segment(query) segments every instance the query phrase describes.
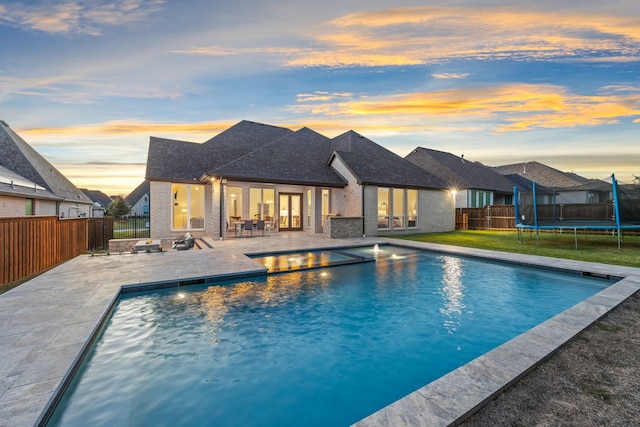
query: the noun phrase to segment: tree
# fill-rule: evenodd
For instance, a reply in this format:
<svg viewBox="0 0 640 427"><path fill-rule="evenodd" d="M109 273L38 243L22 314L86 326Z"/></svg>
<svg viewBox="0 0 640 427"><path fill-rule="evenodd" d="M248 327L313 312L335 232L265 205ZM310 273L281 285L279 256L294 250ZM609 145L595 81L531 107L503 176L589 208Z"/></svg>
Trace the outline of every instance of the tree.
<svg viewBox="0 0 640 427"><path fill-rule="evenodd" d="M129 213L130 209L122 197L116 196L114 200L110 203L107 209L107 214L114 217L119 218Z"/></svg>

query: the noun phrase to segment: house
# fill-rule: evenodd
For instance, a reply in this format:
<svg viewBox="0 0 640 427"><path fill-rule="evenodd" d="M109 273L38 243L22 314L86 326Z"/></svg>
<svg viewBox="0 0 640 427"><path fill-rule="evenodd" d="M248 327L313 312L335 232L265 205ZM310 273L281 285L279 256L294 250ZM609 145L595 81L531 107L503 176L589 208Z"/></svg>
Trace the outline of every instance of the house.
<svg viewBox="0 0 640 427"><path fill-rule="evenodd" d="M48 208L54 210L59 198L49 191L33 182L0 165L0 217L11 217L30 216L39 214L46 215Z"/></svg>
<svg viewBox="0 0 640 427"><path fill-rule="evenodd" d="M150 195L149 197L150 188L149 181L145 180L140 184L124 199L130 210L129 215L148 216L150 207Z"/></svg>
<svg viewBox="0 0 640 427"><path fill-rule="evenodd" d="M541 191L540 186L547 187L544 191L545 196L539 203L573 204L594 203L606 203L612 199L611 183L596 179L589 179L573 173L562 172L556 169L533 160L532 162L520 163L495 167L494 170L502 174L510 176L512 180L517 176L536 182L539 194Z"/></svg>
<svg viewBox="0 0 640 427"><path fill-rule="evenodd" d="M560 188L572 187L588 183L590 180L573 173L562 172L554 168L535 161L519 163L494 167L493 169L497 172L504 175L516 174L549 188L557 187Z"/></svg>
<svg viewBox="0 0 640 427"><path fill-rule="evenodd" d="M242 121L204 143L196 143L151 137L149 145L146 178L149 182L151 237L177 236L187 231L225 239L236 232L235 226L243 220L263 220L275 230L323 233L336 221L349 221L349 236L397 234L453 230L455 225L453 200L444 183L435 176L368 139L352 131L331 139L307 128L296 131L280 127L246 121Z"/></svg>
<svg viewBox="0 0 640 427"><path fill-rule="evenodd" d="M504 176L511 182L518 193L533 193L533 186L534 182L518 174L509 174ZM550 189L542 185L536 183L537 204L551 204L555 203L557 193L554 189Z"/></svg>
<svg viewBox="0 0 640 427"><path fill-rule="evenodd" d="M0 194L6 212L17 213L21 216L26 215L54 215L62 218L90 216L93 202L61 173L38 153L4 122L0 120L0 162L3 178L0 178L2 190Z"/></svg>
<svg viewBox="0 0 640 427"><path fill-rule="evenodd" d="M463 156L459 157L451 153L420 147L418 147L405 157L409 161L443 180L451 191L455 193L455 208L469 208L484 207L490 205L504 205L513 203L513 184L507 178L488 167L476 162L466 160Z"/></svg>
<svg viewBox="0 0 640 427"><path fill-rule="evenodd" d="M93 201L92 212L91 217L101 217L105 215L107 209L112 201L111 198L101 191L97 190L92 190L81 188L80 190L84 192L91 201Z"/></svg>

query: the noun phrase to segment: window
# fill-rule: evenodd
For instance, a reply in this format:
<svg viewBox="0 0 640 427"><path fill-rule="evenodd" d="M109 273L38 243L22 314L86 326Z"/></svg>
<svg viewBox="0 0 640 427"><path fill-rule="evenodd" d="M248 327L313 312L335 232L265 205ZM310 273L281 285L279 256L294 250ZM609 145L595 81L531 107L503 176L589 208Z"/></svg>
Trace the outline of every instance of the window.
<svg viewBox="0 0 640 427"><path fill-rule="evenodd" d="M480 207L484 207L492 204L492 200L491 202L492 192L488 191L471 190L470 193L469 207L473 208Z"/></svg>
<svg viewBox="0 0 640 427"><path fill-rule="evenodd" d="M321 210L322 220L322 224L324 224L324 221L329 218L328 217L330 212L330 191L327 189L323 189L322 192L322 202Z"/></svg>
<svg viewBox="0 0 640 427"><path fill-rule="evenodd" d="M418 190L412 189L407 189L407 217L408 221L407 225L409 228L418 227Z"/></svg>
<svg viewBox="0 0 640 427"><path fill-rule="evenodd" d="M204 187L200 184L172 184L172 200L173 204L172 215L172 229L176 230L193 229L200 229L204 228L204 213L205 202Z"/></svg>
<svg viewBox="0 0 640 427"><path fill-rule="evenodd" d="M274 211L274 205L275 191L274 189L258 188L250 188L250 213L250 219L257 220L273 221Z"/></svg>
<svg viewBox="0 0 640 427"><path fill-rule="evenodd" d="M383 229L390 228L389 221L389 216L390 192L390 188L378 188L378 229Z"/></svg>
<svg viewBox="0 0 640 427"><path fill-rule="evenodd" d="M35 215L35 200L33 199L29 198L25 199L25 215L27 216L31 216Z"/></svg>
<svg viewBox="0 0 640 427"><path fill-rule="evenodd" d="M228 215L228 224L232 225L241 219L243 215L243 194L241 187L236 187L229 186L227 189L227 199L228 207L227 211Z"/></svg>
<svg viewBox="0 0 640 427"><path fill-rule="evenodd" d="M418 228L418 190L412 189L378 187L378 229L387 229L391 228L395 229Z"/></svg>
<svg viewBox="0 0 640 427"><path fill-rule="evenodd" d="M393 228L405 228L405 215L406 209L404 201L405 201L405 189L401 189L393 188L393 222L392 224Z"/></svg>

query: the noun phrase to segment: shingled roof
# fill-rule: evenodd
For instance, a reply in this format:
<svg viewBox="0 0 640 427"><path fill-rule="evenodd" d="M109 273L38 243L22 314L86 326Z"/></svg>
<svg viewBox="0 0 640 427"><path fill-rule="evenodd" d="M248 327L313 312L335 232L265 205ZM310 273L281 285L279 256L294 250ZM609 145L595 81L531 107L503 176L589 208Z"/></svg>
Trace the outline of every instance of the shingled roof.
<svg viewBox="0 0 640 427"><path fill-rule="evenodd" d="M80 203L93 203L90 199L42 156L38 153L4 122L0 120L0 165L36 184L46 189L60 199Z"/></svg>
<svg viewBox="0 0 640 427"><path fill-rule="evenodd" d="M91 190L83 188L81 189L95 204L95 202L99 203L102 208L107 209L113 200L107 195L103 192L98 190Z"/></svg>
<svg viewBox="0 0 640 427"><path fill-rule="evenodd" d="M202 144L162 138L151 137L150 139L147 160L146 179L153 180L189 180L198 179L206 168L207 160L203 153Z"/></svg>
<svg viewBox="0 0 640 427"><path fill-rule="evenodd" d="M332 140L308 128L303 128L295 132L284 128L247 121L242 121L202 144L152 137L150 141L146 176L147 180L181 180L188 181L197 180L205 174L243 181L281 183L336 187L347 186L347 181L329 166L334 156L339 156L356 177L360 184L422 188L446 189L444 181L370 140L352 131L347 132Z"/></svg>
<svg viewBox="0 0 640 427"><path fill-rule="evenodd" d="M476 162L469 161L450 153L421 147L418 147L405 157L407 160L442 179L451 188L489 190L501 193L513 193L513 185L507 178L488 167Z"/></svg>
<svg viewBox="0 0 640 427"><path fill-rule="evenodd" d="M134 205L146 194L150 194L150 185L148 180L145 180L135 188L130 194L125 197L125 202L130 206Z"/></svg>
<svg viewBox="0 0 640 427"><path fill-rule="evenodd" d="M44 188L12 171L3 166L0 166L0 194L5 195L20 197L43 199L60 200L62 199Z"/></svg>
<svg viewBox="0 0 640 427"><path fill-rule="evenodd" d="M582 177L573 173L566 173L535 161L530 162L518 163L494 167L494 170L503 175L515 174L520 175L532 181L550 188L556 187L560 188L571 187L588 183L590 179Z"/></svg>
<svg viewBox="0 0 640 427"><path fill-rule="evenodd" d="M214 169L232 161L243 155L275 140L293 132L288 129L247 121L242 121L212 138L204 143L197 143L154 137L150 138L147 162L146 179L153 180L180 180L189 181L200 178L205 171Z"/></svg>
<svg viewBox="0 0 640 427"><path fill-rule="evenodd" d="M349 131L332 139L332 144L336 155L340 157L357 179L359 184L364 185L394 186L403 187L428 188L445 189L446 185L441 179L361 135L353 131Z"/></svg>
<svg viewBox="0 0 640 427"><path fill-rule="evenodd" d="M308 128L303 128L295 132L271 142L236 159L222 166L208 171L208 175L221 176L227 178L246 181L299 184L338 187L343 187L348 183L332 169L327 166L327 162L332 150L330 139Z"/></svg>

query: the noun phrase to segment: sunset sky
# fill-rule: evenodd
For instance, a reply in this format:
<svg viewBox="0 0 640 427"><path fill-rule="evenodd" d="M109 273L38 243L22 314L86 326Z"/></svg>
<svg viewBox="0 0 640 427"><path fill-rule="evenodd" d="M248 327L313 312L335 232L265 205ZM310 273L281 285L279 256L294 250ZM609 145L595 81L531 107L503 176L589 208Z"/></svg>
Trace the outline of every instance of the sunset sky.
<svg viewBox="0 0 640 427"><path fill-rule="evenodd" d="M77 186L125 195L143 181L149 136L202 142L243 119L298 129L305 125L331 138L352 129L404 157L417 146L445 151L492 166L528 161L536 161L590 178L607 178L612 174L627 183L640 173L640 0L469 1L387 1L179 0L48 0L14 1L0 0L0 117Z"/></svg>

